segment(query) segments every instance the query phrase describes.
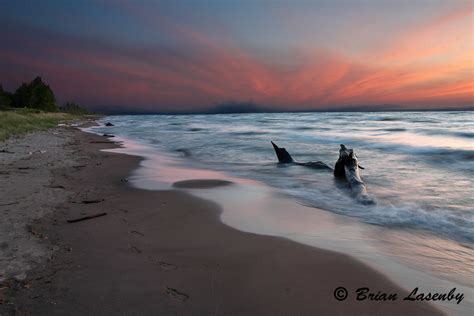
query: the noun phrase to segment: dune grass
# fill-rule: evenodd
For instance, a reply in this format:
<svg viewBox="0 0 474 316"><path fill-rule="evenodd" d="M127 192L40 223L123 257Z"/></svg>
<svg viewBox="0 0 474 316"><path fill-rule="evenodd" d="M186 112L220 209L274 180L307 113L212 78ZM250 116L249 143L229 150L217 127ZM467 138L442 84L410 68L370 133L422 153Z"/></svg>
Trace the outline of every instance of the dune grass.
<svg viewBox="0 0 474 316"><path fill-rule="evenodd" d="M24 109L19 109L21 110L0 111L0 142L14 135L19 135L39 130L43 130L57 126L58 123L73 119L72 115L64 113L53 113Z"/></svg>

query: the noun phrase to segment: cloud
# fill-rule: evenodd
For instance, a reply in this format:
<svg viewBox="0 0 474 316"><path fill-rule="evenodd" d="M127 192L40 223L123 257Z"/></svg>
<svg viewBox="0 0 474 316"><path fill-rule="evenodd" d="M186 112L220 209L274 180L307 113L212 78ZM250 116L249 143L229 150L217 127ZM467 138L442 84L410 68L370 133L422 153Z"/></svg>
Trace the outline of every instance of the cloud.
<svg viewBox="0 0 474 316"><path fill-rule="evenodd" d="M43 76L54 89L61 101L72 100L94 106L105 105L129 106L149 110L193 110L228 101L244 102L249 101L281 108L313 108L354 104L399 104L430 107L472 105L474 94L472 52L473 31L465 28L467 20L472 19L472 10L449 12L398 34L387 47L380 47L367 55L356 55L334 50L301 46L298 51L284 49L285 53L261 50L267 54L255 54L227 34L205 32L142 8L123 3L118 9L125 11L152 34L157 33L145 43L118 41L67 34L54 30L11 23L0 25L0 35L4 40L0 54L0 80L8 87L30 79L37 75ZM279 53L279 58L272 58Z"/></svg>

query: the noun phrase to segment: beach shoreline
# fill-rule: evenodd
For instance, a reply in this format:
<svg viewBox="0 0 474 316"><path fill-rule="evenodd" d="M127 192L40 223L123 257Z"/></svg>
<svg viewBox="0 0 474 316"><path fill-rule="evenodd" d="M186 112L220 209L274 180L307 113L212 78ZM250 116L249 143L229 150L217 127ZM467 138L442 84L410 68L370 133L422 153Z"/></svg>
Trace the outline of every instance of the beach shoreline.
<svg viewBox="0 0 474 316"><path fill-rule="evenodd" d="M51 169L52 178L48 184L61 197L53 201L55 211L42 214L30 227L32 238L43 237L44 246L53 248L19 281L7 280L3 292L5 303L0 306L6 313L63 314L182 314L197 315L221 314L245 315L292 314L398 314L440 313L432 303L402 301L408 293L375 270L346 255L303 245L281 238L241 232L224 224L219 220L220 205L179 190L149 191L131 187L126 179L141 161L141 157L100 151L118 146L104 137L64 127L65 140L57 146L64 149L62 161L71 161ZM355 290L365 286L378 293L399 293L398 301L385 301L355 300ZM348 289L349 297L342 302L334 298L334 290L342 286ZM76 223L66 221L104 212L108 215ZM11 204L9 210L15 211L16 204ZM19 168L14 164L4 168Z"/></svg>

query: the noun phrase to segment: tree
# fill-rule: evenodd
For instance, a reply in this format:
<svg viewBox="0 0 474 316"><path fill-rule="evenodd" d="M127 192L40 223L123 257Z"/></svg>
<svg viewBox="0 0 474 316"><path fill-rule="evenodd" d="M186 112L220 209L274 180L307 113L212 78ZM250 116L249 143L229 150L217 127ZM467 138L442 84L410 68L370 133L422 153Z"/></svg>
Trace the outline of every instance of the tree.
<svg viewBox="0 0 474 316"><path fill-rule="evenodd" d="M75 103L71 102L67 102L67 103L60 107L60 111L71 114L76 115L84 115L89 114L89 111Z"/></svg>
<svg viewBox="0 0 474 316"><path fill-rule="evenodd" d="M29 84L23 83L22 84L15 92L13 96L13 105L16 107L29 107L29 103L31 96L31 90Z"/></svg>
<svg viewBox="0 0 474 316"><path fill-rule="evenodd" d="M17 107L27 107L47 111L57 111L58 109L56 104L56 100L53 92L49 86L44 83L40 77L36 77L34 80L29 83L23 83L16 91L14 95L14 105Z"/></svg>
<svg viewBox="0 0 474 316"><path fill-rule="evenodd" d="M8 92L3 89L2 85L0 85L0 108L7 108L11 106L12 101L12 97L11 93Z"/></svg>
<svg viewBox="0 0 474 316"><path fill-rule="evenodd" d="M44 83L40 77L36 77L31 84L31 90L32 92L30 102L32 108L40 109L46 111L57 111L58 109L56 104L56 100L53 92L49 86Z"/></svg>

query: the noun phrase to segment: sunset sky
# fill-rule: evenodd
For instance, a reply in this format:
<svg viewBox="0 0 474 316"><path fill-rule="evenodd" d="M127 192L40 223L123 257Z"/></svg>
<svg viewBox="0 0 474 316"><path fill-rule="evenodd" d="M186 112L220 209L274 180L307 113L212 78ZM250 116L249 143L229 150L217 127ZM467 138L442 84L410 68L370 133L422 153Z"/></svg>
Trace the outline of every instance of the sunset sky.
<svg viewBox="0 0 474 316"><path fill-rule="evenodd" d="M11 92L22 82L41 76L55 91L59 102L75 101L86 106L153 111L192 111L204 109L223 102L252 102L276 109L324 109L365 105L399 105L403 108L424 108L428 109L470 107L474 105L474 9L473 1L451 0L384 1L380 0L284 1L106 1L10 1L0 0L0 83Z"/></svg>

